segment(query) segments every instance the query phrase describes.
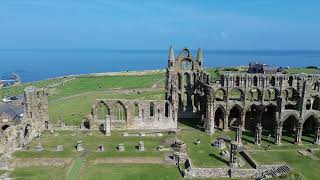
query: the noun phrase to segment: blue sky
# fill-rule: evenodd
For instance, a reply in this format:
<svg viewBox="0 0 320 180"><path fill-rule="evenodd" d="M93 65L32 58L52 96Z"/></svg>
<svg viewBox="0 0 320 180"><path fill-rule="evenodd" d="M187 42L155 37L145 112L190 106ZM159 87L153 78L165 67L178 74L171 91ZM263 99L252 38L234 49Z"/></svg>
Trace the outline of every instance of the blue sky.
<svg viewBox="0 0 320 180"><path fill-rule="evenodd" d="M0 49L6 49L35 48L40 49L93 49L97 48L108 49L166 49L171 45L178 47L201 47L208 49L320 49L320 1L316 0L303 1L299 0L181 0L130 0L116 0L112 1L104 0L0 0Z"/></svg>

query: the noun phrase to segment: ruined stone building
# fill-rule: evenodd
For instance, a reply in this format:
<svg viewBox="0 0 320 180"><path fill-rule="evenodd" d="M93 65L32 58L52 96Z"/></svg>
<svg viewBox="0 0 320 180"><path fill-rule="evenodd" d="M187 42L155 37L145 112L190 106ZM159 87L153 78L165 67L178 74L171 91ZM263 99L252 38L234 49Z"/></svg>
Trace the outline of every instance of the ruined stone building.
<svg viewBox="0 0 320 180"><path fill-rule="evenodd" d="M142 100L118 100L100 99L93 103L90 124L91 128L104 128L106 122L110 123L110 129L172 130L177 128L177 121L184 119L197 119L207 133L212 134L218 129L226 131L240 127L244 130L253 132L257 134L271 134L275 139L275 144L281 144L282 132L294 134L294 143L301 143L302 134L308 135L314 138L313 143L320 143L320 76L316 75L296 74L298 75L253 73L228 73L222 74L219 81L212 82L209 74L203 70L203 59L202 50L198 49L196 58L194 57L188 49L184 48L179 55L175 58L173 49L170 47L166 77L166 99L162 101ZM261 135L255 137L261 138ZM257 142L262 141L259 138Z"/></svg>
<svg viewBox="0 0 320 180"><path fill-rule="evenodd" d="M49 128L48 105L47 95L44 89L39 89L35 87L27 87L24 92L23 109L23 114L19 114L20 116L15 112L9 111L3 113L0 117L1 132L0 133L0 153L8 152L18 148L22 147L29 142L34 138L40 135L43 130Z"/></svg>

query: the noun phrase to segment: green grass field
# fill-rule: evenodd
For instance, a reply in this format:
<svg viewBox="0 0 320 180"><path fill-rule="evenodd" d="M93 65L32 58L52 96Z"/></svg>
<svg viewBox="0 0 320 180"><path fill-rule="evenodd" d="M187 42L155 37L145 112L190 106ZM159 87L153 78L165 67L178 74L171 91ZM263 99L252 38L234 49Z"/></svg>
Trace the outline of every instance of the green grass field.
<svg viewBox="0 0 320 180"><path fill-rule="evenodd" d="M141 180L146 179L163 180L182 179L177 168L171 166L159 165L153 165L147 164L143 165L139 164L124 165L120 164L98 164L96 165L91 165L81 172L79 176L79 180L94 179L112 179L117 180L115 179L128 180Z"/></svg>

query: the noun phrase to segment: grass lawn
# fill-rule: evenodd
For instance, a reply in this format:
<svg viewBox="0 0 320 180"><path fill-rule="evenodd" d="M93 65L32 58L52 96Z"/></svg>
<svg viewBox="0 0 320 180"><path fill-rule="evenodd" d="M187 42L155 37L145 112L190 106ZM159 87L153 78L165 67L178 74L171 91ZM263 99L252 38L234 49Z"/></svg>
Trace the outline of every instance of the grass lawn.
<svg viewBox="0 0 320 180"><path fill-rule="evenodd" d="M76 179L79 172L81 168L81 166L83 163L84 159L83 158L80 158L76 159L74 163L72 165L71 169L70 169L66 179L68 180L72 180Z"/></svg>
<svg viewBox="0 0 320 180"><path fill-rule="evenodd" d="M197 167L216 167L227 166L227 163L228 159L222 159L220 155L218 154L222 151L221 150L212 146L211 145L212 140L213 141L222 135L227 133L221 131L217 131L214 135L210 136L206 133L200 130L195 128L194 124L197 124L187 119L188 120L183 120L177 125L184 130L179 135L179 136L187 145L187 151L189 156L191 157L193 165ZM227 134L234 140L235 134L233 131L229 131ZM198 139L202 142L199 145L195 145L194 143L196 139Z"/></svg>
<svg viewBox="0 0 320 180"><path fill-rule="evenodd" d="M66 83L62 86L56 87L54 94L49 97L49 100L59 99L59 98L87 92L94 91L101 91L113 89L125 89L140 88L144 88L151 87L155 83L162 80L165 77L163 73L155 73L147 75L133 75L111 76L100 76L96 77L90 76L82 76L75 79Z"/></svg>
<svg viewBox="0 0 320 180"><path fill-rule="evenodd" d="M287 69L285 70L289 73L287 74L299 74L303 73L310 74L320 74L320 69L304 68L289 68L291 69Z"/></svg>
<svg viewBox="0 0 320 180"><path fill-rule="evenodd" d="M276 151L272 152L270 151L268 152L255 152L252 156L258 163L263 164L278 164L285 163L287 164L296 171L302 174L306 180L318 180L319 178L318 172L319 172L320 165L320 161L314 160L312 160L308 157L303 156L301 155L296 151Z"/></svg>
<svg viewBox="0 0 320 180"><path fill-rule="evenodd" d="M65 179L67 171L67 168L65 167L58 168L52 167L29 167L27 168L18 168L13 171L12 176L14 179L29 180L61 180Z"/></svg>
<svg viewBox="0 0 320 180"><path fill-rule="evenodd" d="M171 137L171 135L165 135L165 133L163 137L123 137L120 132L112 132L112 136L105 136L99 132L94 132L94 136L88 136L87 134L79 132L75 133L75 136L72 136L73 132L67 131L62 132L58 132L60 135L56 137L52 135L47 131L42 134L41 139L37 139L33 141L29 145L30 149L25 151L19 151L14 154L15 157L22 158L27 158L50 157L52 158L57 157L69 157L74 158L79 157L83 154L81 152L77 152L75 148L76 142L80 140L82 141L87 153L86 157L88 160L92 160L103 157L162 157L163 152L156 151L156 147L160 145L162 140L166 138ZM144 141L146 150L143 152L138 151L136 147L139 141ZM125 152L119 152L116 150L117 144L124 143L126 150ZM40 152L35 152L35 146L40 142L44 148L44 151ZM103 144L105 147L105 152L97 152L97 148L99 144ZM64 151L60 152L56 152L56 147L60 144L64 146Z"/></svg>
<svg viewBox="0 0 320 180"><path fill-rule="evenodd" d="M79 176L78 176L80 180L94 179L99 180L97 179L127 180L143 180L147 179L158 180L164 180L183 179L179 173L178 169L174 166L157 165L151 164L131 164L127 165L117 164L98 164L94 165L90 165L84 168L84 167Z"/></svg>

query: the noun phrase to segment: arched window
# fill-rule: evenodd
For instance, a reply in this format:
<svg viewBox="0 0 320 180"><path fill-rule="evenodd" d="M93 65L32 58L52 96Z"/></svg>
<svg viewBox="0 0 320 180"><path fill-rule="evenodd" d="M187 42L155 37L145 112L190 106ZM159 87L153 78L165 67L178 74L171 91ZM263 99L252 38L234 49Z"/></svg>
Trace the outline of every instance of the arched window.
<svg viewBox="0 0 320 180"><path fill-rule="evenodd" d="M276 80L274 76L272 76L270 82L270 83L271 86L275 86L276 82Z"/></svg>
<svg viewBox="0 0 320 180"><path fill-rule="evenodd" d="M238 75L235 80L235 84L236 86L240 86L240 77Z"/></svg>
<svg viewBox="0 0 320 180"><path fill-rule="evenodd" d="M167 101L165 104L165 117L169 117L169 103Z"/></svg>
<svg viewBox="0 0 320 180"><path fill-rule="evenodd" d="M234 88L230 90L228 94L229 94L229 99L232 100L236 100L241 101L243 97L243 93L240 89Z"/></svg>
<svg viewBox="0 0 320 180"><path fill-rule="evenodd" d="M320 110L320 99L318 96L314 98L312 109L315 110Z"/></svg>
<svg viewBox="0 0 320 180"><path fill-rule="evenodd" d="M253 79L253 86L258 86L258 80L257 76L254 76Z"/></svg>
<svg viewBox="0 0 320 180"><path fill-rule="evenodd" d="M139 116L139 107L138 103L134 103L134 116L137 117Z"/></svg>
<svg viewBox="0 0 320 180"><path fill-rule="evenodd" d="M126 120L126 114L124 105L120 102L116 102L112 107L113 116L114 120Z"/></svg>
<svg viewBox="0 0 320 180"><path fill-rule="evenodd" d="M293 85L293 78L294 77L290 76L288 81L288 85L291 86Z"/></svg>
<svg viewBox="0 0 320 180"><path fill-rule="evenodd" d="M184 80L185 86L189 86L190 84L190 77L188 73L185 73L184 76Z"/></svg>
<svg viewBox="0 0 320 180"><path fill-rule="evenodd" d="M100 102L97 106L96 112L97 114L97 119L105 119L107 115L110 115L108 106L102 102Z"/></svg>
<svg viewBox="0 0 320 180"><path fill-rule="evenodd" d="M188 60L183 60L181 63L181 69L184 70L191 70L192 68L192 62Z"/></svg>
<svg viewBox="0 0 320 180"><path fill-rule="evenodd" d="M154 105L151 101L150 106L150 115L151 117L154 116Z"/></svg>

